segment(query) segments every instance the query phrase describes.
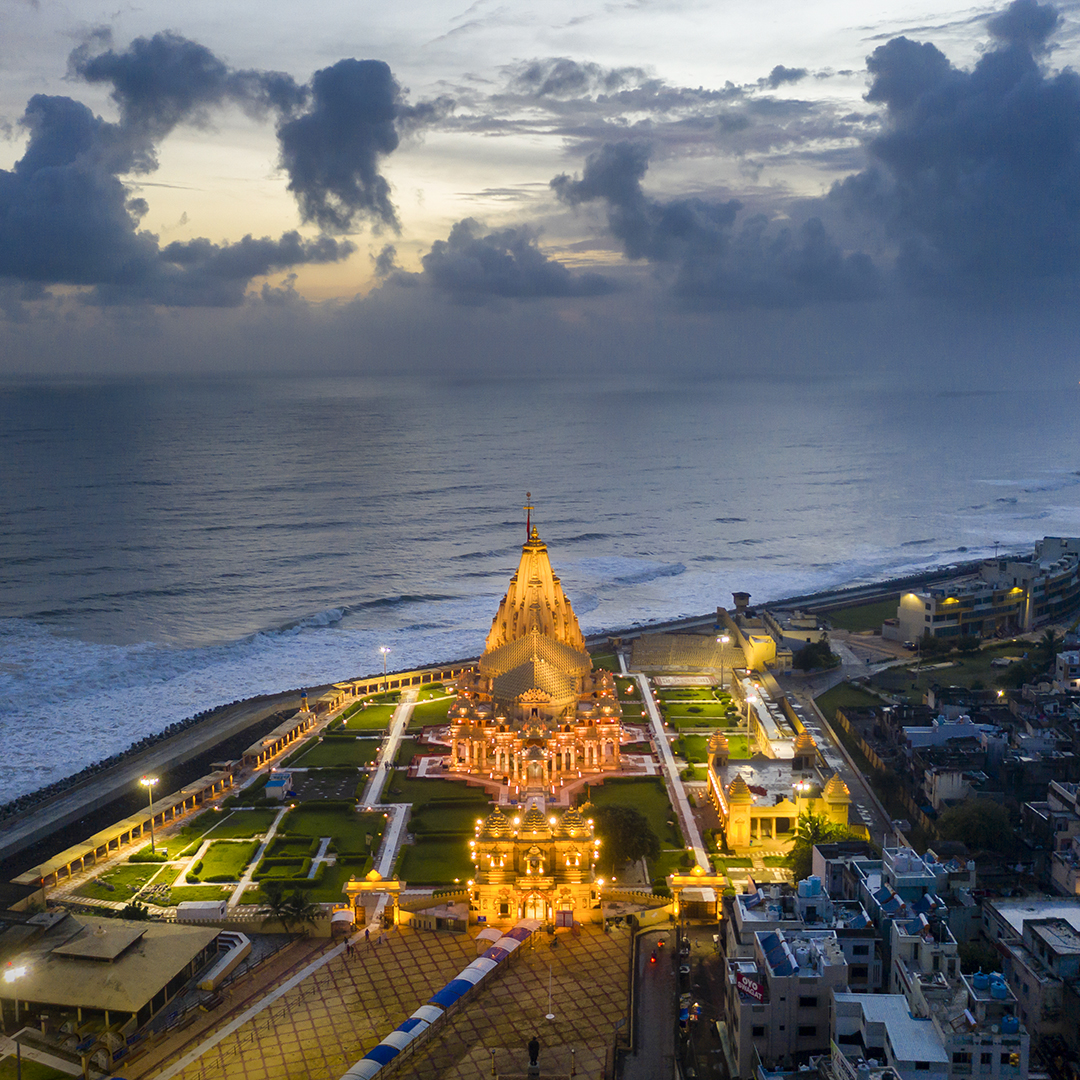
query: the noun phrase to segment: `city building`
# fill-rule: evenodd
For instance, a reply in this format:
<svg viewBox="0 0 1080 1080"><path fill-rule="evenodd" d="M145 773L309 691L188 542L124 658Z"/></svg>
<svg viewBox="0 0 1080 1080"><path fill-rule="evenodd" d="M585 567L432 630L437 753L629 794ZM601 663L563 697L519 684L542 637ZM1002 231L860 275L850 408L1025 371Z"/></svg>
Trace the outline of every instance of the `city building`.
<svg viewBox="0 0 1080 1080"><path fill-rule="evenodd" d="M992 637L1027 631L1070 614L1080 603L1080 538L1046 537L1035 544L1033 555L1024 557L985 560L977 573L919 591L914 589L901 595L897 613L900 638L916 641L925 634L935 637L954 637L965 635Z"/></svg>
<svg viewBox="0 0 1080 1080"><path fill-rule="evenodd" d="M831 993L843 991L848 981L848 962L833 930L802 930L761 931L755 934L753 957L727 959L726 1003L727 1029L733 1061L729 1061L732 1075L747 1077L757 1075L757 1068L789 1067L806 1062L811 1055L827 1053L830 1043Z"/></svg>
<svg viewBox="0 0 1080 1080"><path fill-rule="evenodd" d="M929 1018L912 1016L907 999L901 994L835 993L834 998L832 1061L834 1075L849 1080L863 1080L879 1070L890 1068L899 1080L949 1080L950 1060L937 1030Z"/></svg>
<svg viewBox="0 0 1080 1080"><path fill-rule="evenodd" d="M479 663L459 676L457 698L450 708L451 769L472 775L496 777L534 794L586 773L617 771L620 767L620 709L613 674L593 667L576 617L551 566L546 547L533 527L522 549L521 560L495 616Z"/></svg>

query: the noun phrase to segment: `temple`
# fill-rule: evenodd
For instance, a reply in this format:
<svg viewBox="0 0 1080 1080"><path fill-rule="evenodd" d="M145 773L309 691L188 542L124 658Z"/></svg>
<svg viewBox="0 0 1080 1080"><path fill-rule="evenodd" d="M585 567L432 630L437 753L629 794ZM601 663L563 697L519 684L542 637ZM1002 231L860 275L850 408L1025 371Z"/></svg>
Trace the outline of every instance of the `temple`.
<svg viewBox="0 0 1080 1080"><path fill-rule="evenodd" d="M449 712L452 768L473 775L494 778L535 795L544 795L557 784L590 773L614 771L620 768L620 708L613 674L593 668L576 616L549 561L547 548L530 523L519 565L499 606L479 662L458 680L458 695Z"/></svg>
<svg viewBox="0 0 1080 1080"><path fill-rule="evenodd" d="M573 807L559 814L545 813L534 803L526 811L509 816L497 807L486 820L477 820L474 840L469 843L474 866L473 905L488 924L534 918L565 926L590 920L590 909L598 906L600 881L594 876L599 847L591 819L586 819Z"/></svg>

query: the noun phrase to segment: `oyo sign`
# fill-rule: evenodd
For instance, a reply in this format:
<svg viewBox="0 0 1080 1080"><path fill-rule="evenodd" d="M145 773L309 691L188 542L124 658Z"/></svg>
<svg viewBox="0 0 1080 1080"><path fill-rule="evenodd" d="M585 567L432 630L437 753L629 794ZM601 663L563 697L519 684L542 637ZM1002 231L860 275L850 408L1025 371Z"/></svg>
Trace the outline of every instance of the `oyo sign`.
<svg viewBox="0 0 1080 1080"><path fill-rule="evenodd" d="M759 1001L763 1001L763 986L746 974L739 974L736 985L738 990L747 994Z"/></svg>

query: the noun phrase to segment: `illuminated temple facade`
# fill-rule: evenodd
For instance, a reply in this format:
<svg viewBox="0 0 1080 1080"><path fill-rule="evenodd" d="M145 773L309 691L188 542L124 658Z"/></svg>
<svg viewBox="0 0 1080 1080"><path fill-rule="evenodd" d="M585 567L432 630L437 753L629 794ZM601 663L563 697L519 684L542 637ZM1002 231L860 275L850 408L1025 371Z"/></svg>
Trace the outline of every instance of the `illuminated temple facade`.
<svg viewBox="0 0 1080 1080"><path fill-rule="evenodd" d="M550 564L547 549L535 528L529 529L518 568L496 614L479 663L458 679L458 696L450 710L451 768L474 775L491 777L538 794L559 783L589 773L614 771L620 768L620 711L614 677L609 671L594 670L577 619Z"/></svg>
<svg viewBox="0 0 1080 1080"><path fill-rule="evenodd" d="M486 820L477 820L474 840L469 842L474 868L472 905L488 924L523 919L537 919L559 925L590 921L599 903L595 867L599 852L599 842L594 836L593 823L573 807L559 814L545 813L535 804L521 814L510 814L497 807Z"/></svg>

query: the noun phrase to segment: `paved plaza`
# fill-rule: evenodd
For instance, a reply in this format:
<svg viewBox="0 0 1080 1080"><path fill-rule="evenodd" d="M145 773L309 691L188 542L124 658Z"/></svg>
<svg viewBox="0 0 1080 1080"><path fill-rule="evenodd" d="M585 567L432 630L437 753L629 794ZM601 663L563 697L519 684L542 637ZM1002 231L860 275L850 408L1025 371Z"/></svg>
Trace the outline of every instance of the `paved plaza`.
<svg viewBox="0 0 1080 1080"><path fill-rule="evenodd" d="M161 1046L125 1071L125 1076L195 1080L337 1080L347 1068L420 1006L478 954L473 937L400 928L366 941L360 934L350 956L340 945L306 956L308 963L293 974L284 993L273 989L284 981L267 973L265 992L253 995L243 986L210 1025L200 1024L198 1034L182 1033L168 1050ZM492 1052L502 1073L525 1073L524 1046L535 1033L541 1038L543 1071L569 1075L572 1059L578 1074L599 1078L610 1055L616 1023L626 1015L629 932L606 934L599 928L583 927L578 935L560 931L554 949L549 935L539 934L491 978L488 986L454 1015L394 1073L403 1080L491 1076ZM549 973L554 1021L547 1021Z"/></svg>

